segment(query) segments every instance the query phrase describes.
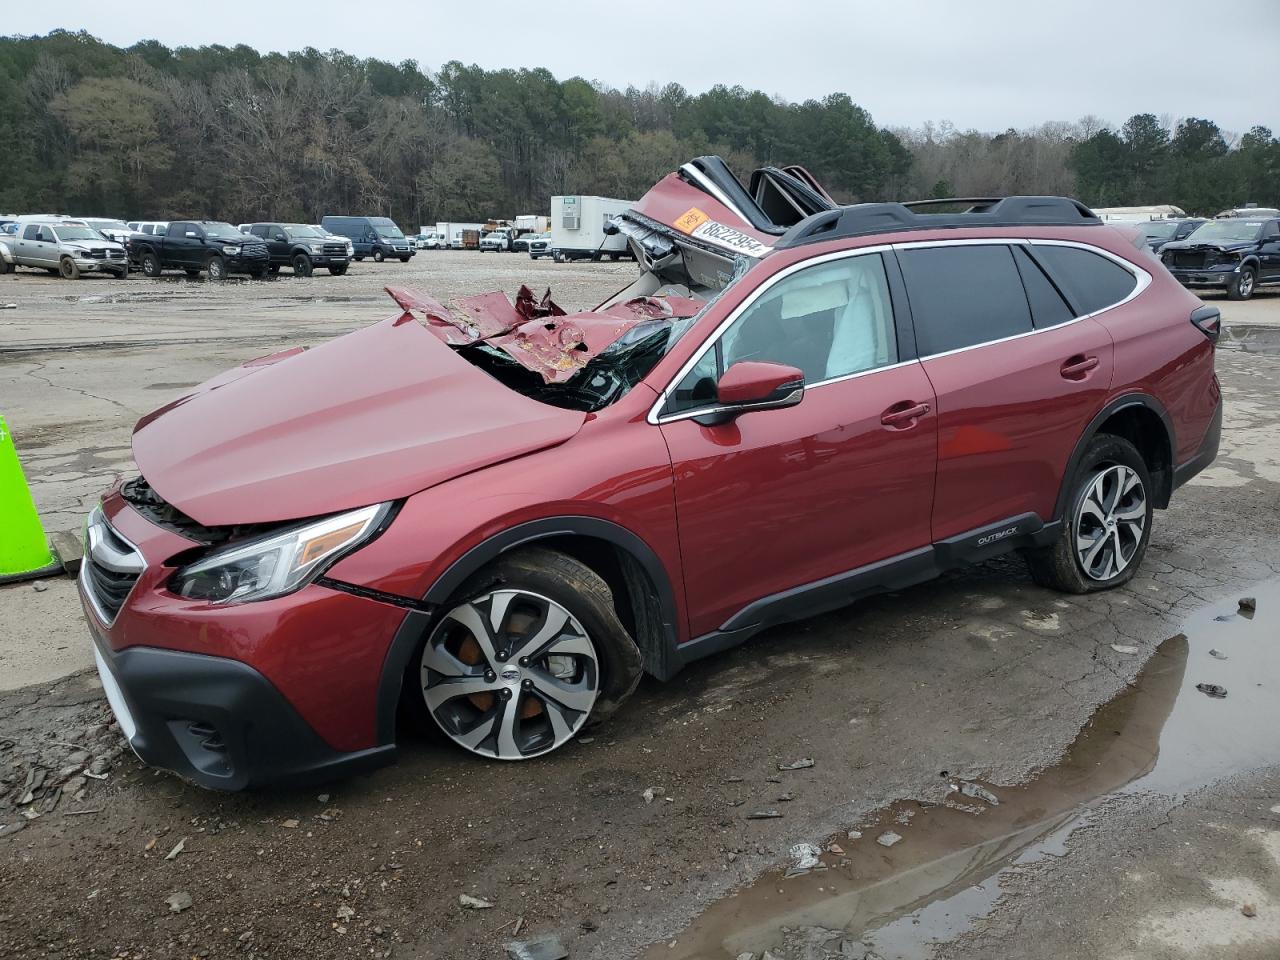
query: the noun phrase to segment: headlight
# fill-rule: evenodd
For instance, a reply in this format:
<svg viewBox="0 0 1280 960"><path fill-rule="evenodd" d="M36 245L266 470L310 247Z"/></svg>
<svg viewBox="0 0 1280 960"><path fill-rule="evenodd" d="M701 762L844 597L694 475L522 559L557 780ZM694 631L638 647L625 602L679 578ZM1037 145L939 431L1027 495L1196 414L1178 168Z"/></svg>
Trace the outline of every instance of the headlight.
<svg viewBox="0 0 1280 960"><path fill-rule="evenodd" d="M170 583L170 589L186 598L217 603L236 603L276 597L294 591L313 579L341 556L360 546L378 531L392 504L384 503L344 513L213 554L177 571Z"/></svg>
<svg viewBox="0 0 1280 960"><path fill-rule="evenodd" d="M308 249L313 253L322 253L324 249L324 244L321 242L315 242L308 244Z"/></svg>
<svg viewBox="0 0 1280 960"><path fill-rule="evenodd" d="M234 245L226 245L221 248L223 253L229 255L238 255L241 251L241 247Z"/></svg>

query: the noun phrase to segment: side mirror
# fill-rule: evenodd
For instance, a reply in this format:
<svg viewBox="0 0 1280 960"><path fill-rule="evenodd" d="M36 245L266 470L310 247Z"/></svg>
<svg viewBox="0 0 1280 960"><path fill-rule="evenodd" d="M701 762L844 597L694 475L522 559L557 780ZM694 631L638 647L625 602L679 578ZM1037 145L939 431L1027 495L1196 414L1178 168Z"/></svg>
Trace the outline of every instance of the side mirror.
<svg viewBox="0 0 1280 960"><path fill-rule="evenodd" d="M739 361L728 368L717 383L717 404L722 409L694 419L705 426L725 422L747 411L792 407L800 403L804 394L804 374L800 369L784 364L754 361Z"/></svg>

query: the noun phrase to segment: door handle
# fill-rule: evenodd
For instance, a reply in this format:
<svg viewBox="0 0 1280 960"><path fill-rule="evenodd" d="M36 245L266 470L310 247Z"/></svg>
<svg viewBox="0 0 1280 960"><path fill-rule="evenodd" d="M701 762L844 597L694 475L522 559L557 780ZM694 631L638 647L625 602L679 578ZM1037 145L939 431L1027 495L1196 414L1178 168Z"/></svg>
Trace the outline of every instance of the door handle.
<svg viewBox="0 0 1280 960"><path fill-rule="evenodd" d="M1100 362L1098 358L1093 356L1076 355L1063 362L1060 371L1062 378L1078 380L1084 379L1088 373L1098 367Z"/></svg>
<svg viewBox="0 0 1280 960"><path fill-rule="evenodd" d="M895 428L911 426L919 418L929 413L930 405L922 402L918 403L911 401L902 401L887 408L881 415L881 423L886 426Z"/></svg>

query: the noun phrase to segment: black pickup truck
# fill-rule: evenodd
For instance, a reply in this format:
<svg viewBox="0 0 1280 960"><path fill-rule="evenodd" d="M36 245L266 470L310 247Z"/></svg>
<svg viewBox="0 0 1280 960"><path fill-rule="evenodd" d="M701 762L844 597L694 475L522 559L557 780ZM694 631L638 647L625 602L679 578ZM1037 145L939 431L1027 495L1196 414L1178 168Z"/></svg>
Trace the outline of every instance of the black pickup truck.
<svg viewBox="0 0 1280 960"><path fill-rule="evenodd" d="M331 274L339 276L347 272L350 261L346 242L332 239L324 232L310 225L286 223L255 223L247 226L247 232L267 245L271 272L275 273L283 266L289 266L296 276L311 276L316 267L327 267Z"/></svg>
<svg viewBox="0 0 1280 960"><path fill-rule="evenodd" d="M130 260L139 264L147 277L160 277L165 270L183 270L193 278L205 270L211 280L221 280L234 273L247 274L255 278L264 278L270 269L267 245L259 239L242 233L229 223L210 221L173 221L168 224L167 232L157 236L137 234L130 237L128 244Z"/></svg>
<svg viewBox="0 0 1280 960"><path fill-rule="evenodd" d="M1184 240L1168 242L1161 248L1160 257L1172 275L1186 287L1216 287L1225 289L1230 300L1250 299L1259 286L1280 284L1280 218L1262 217L1233 217L1206 221Z"/></svg>

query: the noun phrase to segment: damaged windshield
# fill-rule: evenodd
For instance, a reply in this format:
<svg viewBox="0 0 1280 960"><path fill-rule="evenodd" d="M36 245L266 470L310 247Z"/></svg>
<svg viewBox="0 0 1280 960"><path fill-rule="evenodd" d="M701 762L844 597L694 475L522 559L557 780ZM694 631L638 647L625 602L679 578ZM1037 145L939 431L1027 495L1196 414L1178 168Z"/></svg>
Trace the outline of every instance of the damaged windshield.
<svg viewBox="0 0 1280 960"><path fill-rule="evenodd" d="M716 300L749 269L750 261L742 259L728 284L706 296L691 296L687 287L660 283L651 275L642 274L637 282L594 310L569 314L551 299L550 290L538 300L527 287L521 287L514 304L501 291L453 300L447 306L427 296L397 288L387 290L408 314L424 321L427 329L479 368L521 394L553 406L591 412L611 404L630 391L687 332ZM638 287L647 287L652 291L623 299Z"/></svg>
<svg viewBox="0 0 1280 960"><path fill-rule="evenodd" d="M1261 221L1246 221L1231 219L1223 219L1206 222L1190 234L1186 239L1186 243L1195 243L1250 242L1255 240L1263 225Z"/></svg>

